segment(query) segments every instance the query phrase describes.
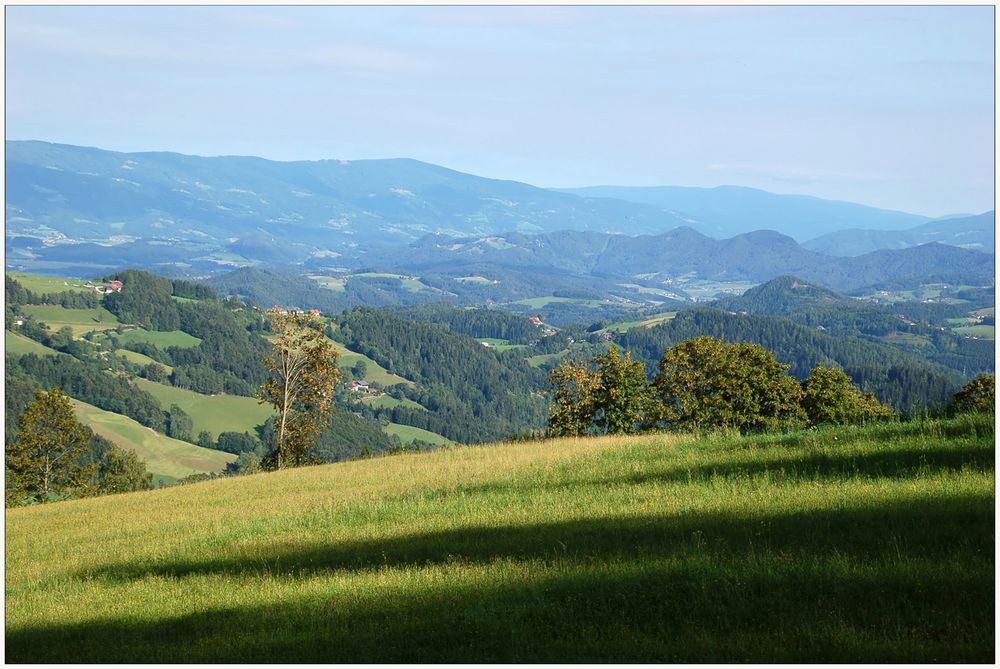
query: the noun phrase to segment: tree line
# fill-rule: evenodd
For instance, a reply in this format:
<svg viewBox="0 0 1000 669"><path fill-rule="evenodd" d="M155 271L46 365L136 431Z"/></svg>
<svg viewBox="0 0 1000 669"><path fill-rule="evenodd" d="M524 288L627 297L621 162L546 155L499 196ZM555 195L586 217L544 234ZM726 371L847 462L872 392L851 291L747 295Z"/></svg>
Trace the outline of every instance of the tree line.
<svg viewBox="0 0 1000 669"><path fill-rule="evenodd" d="M790 365L778 362L770 351L759 345L745 342L730 343L703 335L670 347L660 358L655 376L649 381L644 363L612 346L606 352L585 361L566 360L550 372L548 380L551 400L548 421L550 435L630 434L656 430L684 431L729 428L745 432L824 423L849 424L890 417L894 412L872 394L861 391L843 370L818 363L801 382L789 374ZM992 410L993 376L983 376L966 385L951 401L954 410Z"/></svg>

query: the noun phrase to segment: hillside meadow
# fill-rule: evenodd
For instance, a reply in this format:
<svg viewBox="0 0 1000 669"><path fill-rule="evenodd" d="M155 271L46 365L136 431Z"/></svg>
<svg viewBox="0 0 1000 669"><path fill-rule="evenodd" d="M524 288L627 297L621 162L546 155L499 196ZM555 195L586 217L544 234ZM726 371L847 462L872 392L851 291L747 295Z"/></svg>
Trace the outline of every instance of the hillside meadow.
<svg viewBox="0 0 1000 669"><path fill-rule="evenodd" d="M225 394L205 395L186 389L154 382L137 377L134 381L137 386L151 395L160 403L162 409L169 410L171 405L176 404L191 417L193 425L192 433L196 436L202 431L206 431L216 440L221 432L254 432L255 427L265 422L274 412L272 408L253 398Z"/></svg>
<svg viewBox="0 0 1000 669"><path fill-rule="evenodd" d="M200 483L174 488L6 511L6 654L11 662L989 662L994 660L994 433L992 416L959 418L754 436L652 436L579 439L453 448Z"/></svg>

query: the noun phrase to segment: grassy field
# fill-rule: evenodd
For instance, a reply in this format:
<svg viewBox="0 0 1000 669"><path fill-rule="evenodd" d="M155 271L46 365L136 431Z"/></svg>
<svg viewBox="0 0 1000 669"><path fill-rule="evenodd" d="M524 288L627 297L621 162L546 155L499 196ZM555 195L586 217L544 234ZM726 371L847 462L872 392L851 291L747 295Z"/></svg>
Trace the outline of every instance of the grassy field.
<svg viewBox="0 0 1000 669"><path fill-rule="evenodd" d="M596 308L608 303L607 301L589 299L569 298L550 296L539 297L519 300L511 303L527 306L534 309L539 309L551 303L571 303L592 308Z"/></svg>
<svg viewBox="0 0 1000 669"><path fill-rule="evenodd" d="M87 281L80 279L38 275L13 272L5 273L18 282L26 289L36 294L56 294L73 291L82 292L94 292L94 288L86 288L84 285Z"/></svg>
<svg viewBox="0 0 1000 669"><path fill-rule="evenodd" d="M402 406L420 410L427 410L423 406L416 402L407 398L398 399L390 396L378 396L366 395L361 397L359 401L366 405L377 408L385 408L390 409L398 406Z"/></svg>
<svg viewBox="0 0 1000 669"><path fill-rule="evenodd" d="M118 336L119 344L146 342L154 345L162 349L172 346L187 348L198 346L200 339L182 331L150 331L139 329L131 329Z"/></svg>
<svg viewBox="0 0 1000 669"><path fill-rule="evenodd" d="M193 432L196 436L202 431L208 431L215 440L221 432L253 432L256 426L266 421L274 412L270 406L261 404L253 398L222 394L208 396L184 389L153 382L141 378L134 381L140 388L149 393L160 402L162 409L168 409L172 404L176 404L191 417L193 424Z"/></svg>
<svg viewBox="0 0 1000 669"><path fill-rule="evenodd" d="M331 340L339 355L338 366L342 368L351 368L360 360L366 363L366 372L364 380L381 384L384 387L399 384L410 386L416 385L411 381L391 373L369 357L349 350L341 343Z"/></svg>
<svg viewBox="0 0 1000 669"><path fill-rule="evenodd" d="M6 511L6 659L10 662L349 662L354 663L459 662L994 662L994 434L991 416L861 428L825 429L753 438L660 436L561 440L539 443L462 447L208 482L176 488Z"/></svg>
<svg viewBox="0 0 1000 669"><path fill-rule="evenodd" d="M957 327L953 328L954 332L961 335L969 337L977 337L983 339L989 339L991 340L995 338L995 326L991 325L970 325L968 326Z"/></svg>
<svg viewBox="0 0 1000 669"><path fill-rule="evenodd" d="M397 436L403 444L408 444L415 440L419 440L437 445L453 444L454 442L439 434L416 427L394 423L390 423L384 428L386 433Z"/></svg>
<svg viewBox="0 0 1000 669"><path fill-rule="evenodd" d="M222 471L229 462L235 461L236 456L225 452L207 449L182 441L169 438L122 415L105 411L84 402L72 400L77 419L100 435L119 446L136 453L146 464L147 470L162 480L174 480L191 474Z"/></svg>
<svg viewBox="0 0 1000 669"><path fill-rule="evenodd" d="M526 360L528 364L534 367L539 367L548 362L559 359L565 356L570 352L567 348L562 351L549 354L543 354L527 357Z"/></svg>
<svg viewBox="0 0 1000 669"><path fill-rule="evenodd" d="M508 339L490 338L477 338L478 341L483 344L487 344L494 350L503 351L528 347L524 344L511 344Z"/></svg>
<svg viewBox="0 0 1000 669"><path fill-rule="evenodd" d="M5 352L20 355L34 353L37 355L58 355L58 352L43 345L33 340L5 329Z"/></svg>
<svg viewBox="0 0 1000 669"><path fill-rule="evenodd" d="M338 278L320 275L310 275L308 278L312 279L318 283L321 287L337 292L344 292L346 280L342 278Z"/></svg>
<svg viewBox="0 0 1000 669"><path fill-rule="evenodd" d="M161 367L169 374L173 372L173 367L166 365L147 356L127 349L116 349L115 355L122 357L134 363L145 366L153 363L158 365Z"/></svg>
<svg viewBox="0 0 1000 669"><path fill-rule="evenodd" d="M47 324L50 329L54 332L67 325L72 328L74 336L78 337L88 332L114 329L119 324L116 316L102 307L87 309L68 309L58 305L24 305L21 307L23 312Z"/></svg>

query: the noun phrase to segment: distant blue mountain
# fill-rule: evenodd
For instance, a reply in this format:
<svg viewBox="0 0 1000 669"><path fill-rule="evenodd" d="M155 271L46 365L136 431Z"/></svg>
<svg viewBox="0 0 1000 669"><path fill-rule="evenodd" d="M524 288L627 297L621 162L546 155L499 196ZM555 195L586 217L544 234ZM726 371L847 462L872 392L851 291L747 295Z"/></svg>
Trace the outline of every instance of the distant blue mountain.
<svg viewBox="0 0 1000 669"><path fill-rule="evenodd" d="M511 231L531 233L570 229L637 234L662 232L683 223L676 217L655 206L598 198L584 198L514 182L483 178L408 159L381 160L276 162L253 157L199 157L168 153L123 153L34 141L7 141L6 146L6 235L35 238L40 256L50 252L41 244L88 243L109 247L149 242L186 248L189 259L207 258L222 263L251 264L265 246L288 262L301 262L314 255L358 257L373 249L406 243L426 234L479 235Z"/></svg>
<svg viewBox="0 0 1000 669"><path fill-rule="evenodd" d="M755 189L735 186L707 188L669 186L649 187L595 186L558 190L580 196L613 198L660 207L684 219L691 226L706 234L721 239L760 229L773 230L792 237L800 242L843 229L862 228L893 230L909 228L930 221L928 217L896 211L886 210L848 202L827 200L803 195L783 195Z"/></svg>
<svg viewBox="0 0 1000 669"><path fill-rule="evenodd" d="M995 213L990 211L976 216L955 217L932 221L907 230L888 230L850 229L830 233L804 243L805 248L829 255L854 256L885 249L901 249L928 243L935 242L989 253L993 253L995 245Z"/></svg>

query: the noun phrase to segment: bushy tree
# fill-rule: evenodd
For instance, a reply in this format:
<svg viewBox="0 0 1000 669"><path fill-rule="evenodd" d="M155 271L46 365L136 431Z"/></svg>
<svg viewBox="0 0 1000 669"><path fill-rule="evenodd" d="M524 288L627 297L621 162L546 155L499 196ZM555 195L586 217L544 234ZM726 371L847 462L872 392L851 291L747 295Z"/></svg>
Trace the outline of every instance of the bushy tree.
<svg viewBox="0 0 1000 669"><path fill-rule="evenodd" d="M103 494L112 494L152 489L152 474L147 472L145 464L135 453L113 446L105 454L98 471L99 485L99 491Z"/></svg>
<svg viewBox="0 0 1000 669"><path fill-rule="evenodd" d="M193 429L193 421L189 415L185 412L176 404L172 404L168 412L167 431L167 435L175 439L187 441L191 441Z"/></svg>
<svg viewBox="0 0 1000 669"><path fill-rule="evenodd" d="M849 376L839 369L817 365L802 383L802 406L810 422L815 423L825 423L844 424L859 423L872 418L892 416L891 409L880 403L874 395L864 393L854 386Z"/></svg>
<svg viewBox="0 0 1000 669"><path fill-rule="evenodd" d="M588 432L597 410L596 396L601 386L599 374L585 363L566 360L550 372L548 379L551 397L548 425L549 432L554 436L578 436Z"/></svg>
<svg viewBox="0 0 1000 669"><path fill-rule="evenodd" d="M694 429L733 427L742 431L769 428L788 420L804 417L800 404L801 390L798 383L786 373L790 367L776 361L770 352L756 344L744 343L728 344L710 337L698 337L683 342L666 350L659 364L659 371L654 380L654 392L658 400L656 420L673 429Z"/></svg>
<svg viewBox="0 0 1000 669"><path fill-rule="evenodd" d="M640 361L633 361L630 352L626 352L623 358L616 347L612 345L607 352L594 358L594 362L599 381L594 397L596 412L594 423L598 431L609 434L635 434L644 422L651 407L651 392L644 364Z"/></svg>
<svg viewBox="0 0 1000 669"><path fill-rule="evenodd" d="M991 374L983 374L968 383L954 396L953 405L954 410L958 412L995 413L995 376Z"/></svg>
<svg viewBox="0 0 1000 669"><path fill-rule="evenodd" d="M70 400L60 389L55 388L47 392L37 391L20 416L17 437L8 447L6 461L8 490L23 500L46 501L57 496L81 495L88 493L94 470L93 465L82 464L88 455L92 432L76 420Z"/></svg>
<svg viewBox="0 0 1000 669"><path fill-rule="evenodd" d="M276 469L307 464L315 460L316 437L328 420L336 386L341 381L341 373L337 365L338 353L330 340L325 337L322 321L313 315L272 310L269 314L272 332L275 336L272 353L264 362L271 376L261 385L259 397L274 406L278 416L276 424L274 449L264 459L265 469Z"/></svg>

